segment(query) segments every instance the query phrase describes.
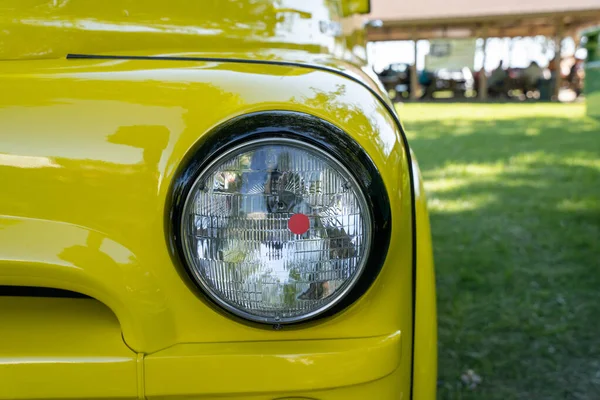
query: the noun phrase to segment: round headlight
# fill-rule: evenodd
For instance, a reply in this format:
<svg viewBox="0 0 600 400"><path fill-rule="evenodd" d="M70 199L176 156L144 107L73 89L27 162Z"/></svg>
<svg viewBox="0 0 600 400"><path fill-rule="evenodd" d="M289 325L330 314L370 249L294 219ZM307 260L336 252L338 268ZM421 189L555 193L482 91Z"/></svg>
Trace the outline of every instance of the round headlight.
<svg viewBox="0 0 600 400"><path fill-rule="evenodd" d="M368 259L372 241L372 215L365 196L353 175L338 160L313 145L290 138L270 138L246 142L223 153L202 169L187 194L181 214L180 235L183 254L191 276L212 300L234 314L253 321L278 324L298 322L320 315L339 303L358 281Z"/></svg>

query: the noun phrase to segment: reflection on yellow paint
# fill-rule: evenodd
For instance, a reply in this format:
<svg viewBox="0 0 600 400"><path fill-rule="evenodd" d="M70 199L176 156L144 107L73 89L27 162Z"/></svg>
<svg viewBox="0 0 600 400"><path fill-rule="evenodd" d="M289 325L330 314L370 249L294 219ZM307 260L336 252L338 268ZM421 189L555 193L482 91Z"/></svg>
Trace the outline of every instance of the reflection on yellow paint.
<svg viewBox="0 0 600 400"><path fill-rule="evenodd" d="M300 363L308 366L314 364L314 356L306 356L288 355L281 356L281 358L285 358L288 362L293 363Z"/></svg>
<svg viewBox="0 0 600 400"><path fill-rule="evenodd" d="M248 49L273 48L298 49L315 54L334 54L341 59L365 61L364 36L360 36L362 22L354 24L358 32L342 32L339 4L337 0L226 0L197 2L187 1L135 0L124 2L120 0L103 0L101 6L87 0L34 0L36 5L20 0L3 0L0 16L0 32L4 32L0 44L0 59L62 58L68 53L84 53L88 54L162 50L217 51L221 53L234 49Z"/></svg>
<svg viewBox="0 0 600 400"><path fill-rule="evenodd" d="M131 362L131 358L127 357L112 357L109 356L105 357L77 357L79 358L71 357L26 357L2 358L1 365L16 364L23 364L27 365L32 364L79 364L77 363L86 364L109 363L126 363Z"/></svg>
<svg viewBox="0 0 600 400"><path fill-rule="evenodd" d="M136 32L159 33L202 36L203 35L215 35L222 32L216 29L207 29L194 26L182 26L158 24L119 24L91 19L82 19L70 21L66 20L57 21L40 19L23 19L19 22L26 25L49 27L54 27L64 29L74 29L90 31L119 32Z"/></svg>
<svg viewBox="0 0 600 400"><path fill-rule="evenodd" d="M60 168L60 166L51 159L52 158L40 156L30 156L18 155L6 154L0 153L0 166L4 166L22 168Z"/></svg>

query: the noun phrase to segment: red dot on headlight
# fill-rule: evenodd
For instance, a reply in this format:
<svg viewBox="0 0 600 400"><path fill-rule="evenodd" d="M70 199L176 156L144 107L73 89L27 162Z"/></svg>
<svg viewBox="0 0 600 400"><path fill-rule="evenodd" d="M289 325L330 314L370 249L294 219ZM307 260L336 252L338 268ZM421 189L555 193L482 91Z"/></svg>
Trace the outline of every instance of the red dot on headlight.
<svg viewBox="0 0 600 400"><path fill-rule="evenodd" d="M288 228L292 233L300 235L306 233L309 229L310 225L310 221L307 215L301 213L297 213L292 215L288 222Z"/></svg>

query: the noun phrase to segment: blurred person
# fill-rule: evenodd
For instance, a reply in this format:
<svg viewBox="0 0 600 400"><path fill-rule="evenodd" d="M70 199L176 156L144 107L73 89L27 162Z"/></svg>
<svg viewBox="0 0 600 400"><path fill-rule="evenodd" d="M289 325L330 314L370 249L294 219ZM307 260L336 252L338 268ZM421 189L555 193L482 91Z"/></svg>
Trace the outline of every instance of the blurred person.
<svg viewBox="0 0 600 400"><path fill-rule="evenodd" d="M407 89L406 91L408 96L410 97L410 94L412 90L416 90L416 88L412 88L412 84L411 86L412 81L411 76L412 78L412 68L409 66L406 71L406 85Z"/></svg>
<svg viewBox="0 0 600 400"><path fill-rule="evenodd" d="M554 60L550 60L547 69L550 73L550 77L551 79L555 77L556 71L556 64Z"/></svg>
<svg viewBox="0 0 600 400"><path fill-rule="evenodd" d="M473 88L477 93L479 90L479 82L480 70L474 70L472 71L473 81Z"/></svg>
<svg viewBox="0 0 600 400"><path fill-rule="evenodd" d="M539 83L543 76L543 70L536 61L532 61L528 67L523 71L523 75L525 80L526 91L531 90L537 90L539 87Z"/></svg>
<svg viewBox="0 0 600 400"><path fill-rule="evenodd" d="M494 95L501 95L505 93L505 82L507 77L507 73L503 66L503 61L501 60L497 68L493 70L489 78L488 89L489 94Z"/></svg>
<svg viewBox="0 0 600 400"><path fill-rule="evenodd" d="M423 99L431 96L433 92L434 86L434 79L433 74L429 72L424 68L419 75L419 83L423 88L423 93L420 99Z"/></svg>
<svg viewBox="0 0 600 400"><path fill-rule="evenodd" d="M567 79L570 81L574 79L577 74L577 71L581 68L582 62L582 60L575 58L573 63L569 69L569 74L568 72Z"/></svg>
<svg viewBox="0 0 600 400"><path fill-rule="evenodd" d="M567 76L567 80L570 88L574 91L577 97L581 94L583 85L584 73L583 64L583 60L575 58L575 61L571 67Z"/></svg>

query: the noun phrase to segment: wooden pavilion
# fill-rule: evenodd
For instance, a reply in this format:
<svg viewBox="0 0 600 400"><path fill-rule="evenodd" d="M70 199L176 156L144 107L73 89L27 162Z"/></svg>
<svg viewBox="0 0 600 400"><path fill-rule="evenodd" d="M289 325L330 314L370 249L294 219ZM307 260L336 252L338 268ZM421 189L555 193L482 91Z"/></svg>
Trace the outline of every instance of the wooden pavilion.
<svg viewBox="0 0 600 400"><path fill-rule="evenodd" d="M558 71L561 58L561 43L563 38L571 36L576 40L579 32L583 29L600 23L600 0L504 0L495 2L475 0L423 0L413 1L391 0L371 0L370 24L367 33L368 41L414 40L415 61L417 57L417 41L446 38L481 38L506 37L510 38L534 36L540 35L555 38L556 48L556 56L553 61ZM487 99L487 79L485 73L479 73L479 99ZM417 86L416 65L412 65L411 85ZM560 74L557 74L554 92L556 97L560 86ZM416 91L412 90L411 97L416 96Z"/></svg>

